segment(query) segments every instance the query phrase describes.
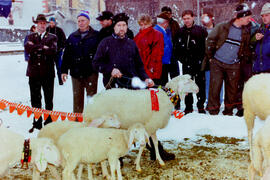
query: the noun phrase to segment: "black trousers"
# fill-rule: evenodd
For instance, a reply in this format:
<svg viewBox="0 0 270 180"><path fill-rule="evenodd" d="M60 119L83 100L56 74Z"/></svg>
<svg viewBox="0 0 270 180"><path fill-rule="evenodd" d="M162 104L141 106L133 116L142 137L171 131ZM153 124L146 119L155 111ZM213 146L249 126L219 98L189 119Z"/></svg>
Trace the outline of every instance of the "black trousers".
<svg viewBox="0 0 270 180"><path fill-rule="evenodd" d="M43 90L45 103L45 109L48 110L52 110L53 108L53 104L54 86L54 77L50 77L40 78L29 77L30 95L31 99L31 103L32 107L41 108L42 106L42 101L41 103L42 98L41 89Z"/></svg>
<svg viewBox="0 0 270 180"><path fill-rule="evenodd" d="M169 74L171 79L179 75L180 74L179 69L179 67L178 62L174 62L170 64L163 64L162 67L162 74L160 79L158 83L163 86L165 86L168 81L168 76Z"/></svg>
<svg viewBox="0 0 270 180"><path fill-rule="evenodd" d="M199 110L204 109L204 104L206 99L205 90L205 83L206 85L205 76L205 72L200 70L199 68L195 68L189 65L187 65L183 64L182 68L183 70L183 74L187 74L191 75L192 79L196 81L195 82L199 88L199 92L195 95L197 95L197 107ZM185 97L185 100L186 110L193 110L193 95L194 94L190 93ZM194 70L197 69L199 70Z"/></svg>

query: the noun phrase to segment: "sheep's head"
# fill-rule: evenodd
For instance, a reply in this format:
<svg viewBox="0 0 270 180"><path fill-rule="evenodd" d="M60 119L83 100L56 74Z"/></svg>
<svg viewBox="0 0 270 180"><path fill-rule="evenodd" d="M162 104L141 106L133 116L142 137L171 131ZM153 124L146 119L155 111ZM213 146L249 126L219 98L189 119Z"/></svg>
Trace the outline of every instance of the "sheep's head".
<svg viewBox="0 0 270 180"><path fill-rule="evenodd" d="M97 119L95 119L88 125L91 127L95 127L112 128L120 128L120 124L118 116L115 114L107 114L109 115L104 115Z"/></svg>
<svg viewBox="0 0 270 180"><path fill-rule="evenodd" d="M145 129L145 128L142 124L138 123L137 123L133 125L128 129L129 136L128 145L128 149L130 149L131 148L133 143L135 142L139 142L140 144L140 146L145 146L145 145L149 138L149 136Z"/></svg>
<svg viewBox="0 0 270 180"><path fill-rule="evenodd" d="M40 172L44 172L46 170L47 166L48 163L52 164L56 166L59 166L61 162L60 159L60 154L58 149L54 144L52 140L48 138L39 138L37 139L38 143L36 147L36 155L34 158L34 162L37 168Z"/></svg>

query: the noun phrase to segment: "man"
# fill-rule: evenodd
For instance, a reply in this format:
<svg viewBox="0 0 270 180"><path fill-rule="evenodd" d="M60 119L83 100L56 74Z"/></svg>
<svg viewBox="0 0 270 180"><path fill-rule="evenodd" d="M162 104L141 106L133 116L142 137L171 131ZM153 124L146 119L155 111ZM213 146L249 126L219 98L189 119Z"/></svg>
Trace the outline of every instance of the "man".
<svg viewBox="0 0 270 180"><path fill-rule="evenodd" d="M194 24L194 16L193 11L189 10L185 10L182 14L182 18L184 23L184 25L180 30L177 35L177 45L176 49L178 54L176 54L182 65L183 74L190 74L195 81L199 88L199 92L197 94L197 107L199 113L206 113L204 109L205 97L205 72L200 71L202 62L205 54L205 40L208 34L205 28L201 26ZM185 99L185 103L186 107L184 111L186 115L187 114L193 112L193 96L190 92Z"/></svg>
<svg viewBox="0 0 270 180"><path fill-rule="evenodd" d="M168 28L170 18L168 13L166 12L164 12L157 16L157 23L154 28L156 30L162 33L163 34L164 48L164 53L162 59L162 73L160 81L160 85L165 86L165 85L168 81L168 75L170 71L171 65L170 67L172 54L173 47L171 37L169 32L165 30Z"/></svg>
<svg viewBox="0 0 270 180"><path fill-rule="evenodd" d="M164 44L163 37L162 33L156 30L152 27L152 18L148 15L143 14L139 16L138 23L140 27L140 29L139 33L135 36L134 40L139 50L140 55L143 63L144 65L144 69L148 76L153 80L155 84L160 85L160 81L162 70L162 57L164 53Z"/></svg>
<svg viewBox="0 0 270 180"><path fill-rule="evenodd" d="M256 54L256 58L253 65L253 71L255 74L264 73L270 73L270 55L269 57L270 51L270 44L269 46L270 40L270 3L265 3L262 8L261 13L262 20L263 22L259 30L256 34L255 36L256 40L256 48L255 52Z"/></svg>
<svg viewBox="0 0 270 180"><path fill-rule="evenodd" d="M92 96L97 93L97 89L98 73L92 69L92 61L96 52L97 46L99 42L98 36L98 32L93 29L90 25L90 19L88 11L81 11L77 17L77 20L79 29L71 34L68 38L66 43L66 47L64 51L62 67L61 68L62 74L62 78L63 82L66 82L69 70L72 78L73 94L73 112L82 113L84 108L84 95L86 90L87 96Z"/></svg>
<svg viewBox="0 0 270 180"><path fill-rule="evenodd" d="M103 80L105 87L109 88L113 88L117 87L124 88L135 89L130 84L129 80L136 76L145 81L145 84L149 87L154 87L154 82L147 75L144 70L144 66L140 57L138 49L134 41L128 38L126 34L127 32L128 19L127 15L123 13L119 13L113 17L114 30L114 34L111 36L106 38L99 44L97 52L94 59L93 64L94 68L103 74L104 78ZM175 158L174 154L166 153L159 141L159 148L160 154L162 159L166 160L170 160ZM154 147L151 151L151 159L156 160Z"/></svg>
<svg viewBox="0 0 270 180"><path fill-rule="evenodd" d="M49 20L49 25L46 29L47 32L51 33L56 35L58 39L57 44L57 53L55 62L56 62L57 73L58 77L59 85L63 85L63 82L61 76L61 70L62 58L63 50L65 46L66 37L64 32L63 31L60 27L56 26L56 19L53 17L52 16Z"/></svg>
<svg viewBox="0 0 270 180"><path fill-rule="evenodd" d="M102 27L100 31L99 32L100 40L104 39L104 38L112 35L114 31L114 28L112 23L113 13L109 11L103 11L96 19L99 21ZM128 38L133 39L134 37L134 35L132 31L128 28L127 33L126 33Z"/></svg>
<svg viewBox="0 0 270 180"><path fill-rule="evenodd" d="M46 32L46 27L47 23L45 15L39 14L34 22L37 25L36 30L37 32L28 35L28 39L25 45L25 50L30 56L28 63L27 72L26 74L29 78L29 83L31 99L31 103L32 107L38 108L42 108L41 100L42 96L41 93L41 89L43 89L45 101L45 110L52 110L53 108L54 81L55 74L54 67L54 58L56 54L57 48L57 37L54 35ZM37 121L33 120L33 127L29 131L31 134L34 130L34 128L38 129L42 129L42 116ZM44 124L45 125L49 123L52 122L50 115Z"/></svg>
<svg viewBox="0 0 270 180"><path fill-rule="evenodd" d="M240 61L244 62L248 58L251 56L249 45L250 37L250 29L247 25L250 23L251 15L252 14L250 10L246 4L242 3L236 7L236 18L231 19L230 21L218 24L211 32L208 37L206 43L206 52L205 63L208 59L210 63L210 87L209 98L207 108L210 114L215 115L219 113L220 103L220 97L219 97L223 80L225 83L225 108L223 112L224 115L232 115L238 89L238 85L240 76L240 67L241 69Z"/></svg>

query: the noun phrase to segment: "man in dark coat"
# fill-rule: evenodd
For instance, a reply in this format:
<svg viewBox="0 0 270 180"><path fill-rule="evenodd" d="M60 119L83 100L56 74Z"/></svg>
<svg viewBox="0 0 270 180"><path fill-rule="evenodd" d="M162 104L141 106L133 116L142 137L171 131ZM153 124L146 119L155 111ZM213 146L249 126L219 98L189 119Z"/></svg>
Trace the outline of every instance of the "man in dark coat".
<svg viewBox="0 0 270 180"><path fill-rule="evenodd" d="M61 78L61 70L62 58L63 50L65 46L66 37L64 32L60 27L56 26L56 19L53 17L52 16L49 20L49 25L46 29L47 32L51 33L56 35L58 39L57 44L57 54L55 62L56 62L57 73L58 77L59 85L63 85L63 82Z"/></svg>
<svg viewBox="0 0 270 180"><path fill-rule="evenodd" d="M48 110L53 110L54 79L55 75L54 66L54 58L56 54L57 48L57 37L54 35L46 32L46 25L47 23L45 15L39 14L34 22L37 24L37 32L30 34L26 43L25 44L25 49L28 54L30 54L30 58L28 62L27 72L26 74L29 78L29 82L31 99L31 103L32 107L40 108L42 107L41 102L41 89L43 89L45 101L45 108ZM37 129L42 129L42 116L37 121L33 120L33 127L28 132L32 133L35 127ZM50 115L44 124L45 125L52 121Z"/></svg>
<svg viewBox="0 0 270 180"><path fill-rule="evenodd" d="M79 29L71 34L67 39L66 46L64 52L62 65L61 69L63 82L66 82L69 70L72 78L73 94L73 111L77 113L82 113L84 106L84 93L86 89L87 96L92 96L97 93L97 88L98 74L92 67L92 61L96 52L97 47L99 42L98 36L98 32L89 25L90 23L89 13L86 11L81 11L79 15L77 16L78 24Z"/></svg>
<svg viewBox="0 0 270 180"><path fill-rule="evenodd" d="M199 113L205 113L204 107L205 97L205 73L200 71L205 52L205 40L208 34L205 28L194 24L194 13L190 10L186 10L182 13L182 17L184 22L184 26L180 30L177 35L177 43L176 52L179 59L182 64L183 74L190 74L195 81L199 88L199 93L197 93L197 105ZM186 108L185 109L185 114L193 112L193 96L190 92L185 99Z"/></svg>

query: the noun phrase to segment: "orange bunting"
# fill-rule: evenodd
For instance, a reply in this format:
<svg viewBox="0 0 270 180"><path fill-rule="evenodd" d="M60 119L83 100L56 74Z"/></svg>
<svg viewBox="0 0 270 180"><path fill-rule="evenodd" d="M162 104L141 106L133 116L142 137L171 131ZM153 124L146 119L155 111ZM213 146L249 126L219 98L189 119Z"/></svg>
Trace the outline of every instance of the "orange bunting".
<svg viewBox="0 0 270 180"><path fill-rule="evenodd" d="M58 117L60 116L60 112L52 111L50 115L53 122L57 121Z"/></svg>
<svg viewBox="0 0 270 180"><path fill-rule="evenodd" d="M173 111L173 113L175 117L175 118L180 119L184 116L183 112L181 112L177 110Z"/></svg>
<svg viewBox="0 0 270 180"><path fill-rule="evenodd" d="M67 117L69 121L75 121L76 119L76 117L74 113L67 113Z"/></svg>
<svg viewBox="0 0 270 180"><path fill-rule="evenodd" d="M67 115L67 113L63 112L60 113L61 117L61 120L64 121L66 119Z"/></svg>
<svg viewBox="0 0 270 180"><path fill-rule="evenodd" d="M9 112L12 113L13 113L13 112L16 108L17 107L17 103L9 103Z"/></svg>
<svg viewBox="0 0 270 180"><path fill-rule="evenodd" d="M22 115L26 110L26 106L20 104L20 105L17 106L17 113L18 115Z"/></svg>
<svg viewBox="0 0 270 180"><path fill-rule="evenodd" d="M1 99L0 102L0 109L4 110L7 106L7 101L3 99Z"/></svg>
<svg viewBox="0 0 270 180"><path fill-rule="evenodd" d="M33 108L34 117L35 119L39 119L40 117L43 113L43 111L41 109L37 108Z"/></svg>
<svg viewBox="0 0 270 180"><path fill-rule="evenodd" d="M44 121L46 121L50 114L50 111L48 110L43 110L43 115Z"/></svg>
<svg viewBox="0 0 270 180"><path fill-rule="evenodd" d="M75 113L76 118L77 116L77 121L79 122L83 122L83 115L80 113Z"/></svg>
<svg viewBox="0 0 270 180"><path fill-rule="evenodd" d="M32 113L32 108L31 108L28 106L26 106L27 115L28 119L31 115Z"/></svg>

